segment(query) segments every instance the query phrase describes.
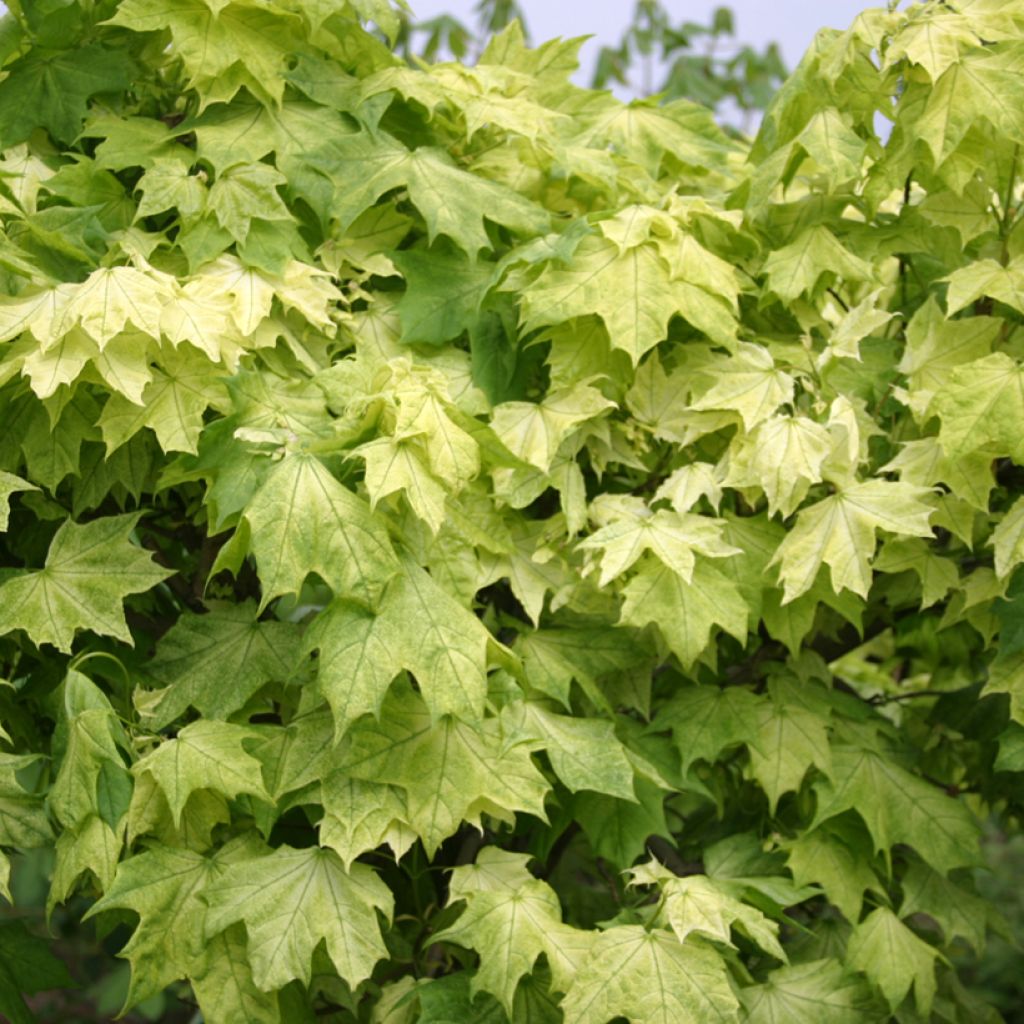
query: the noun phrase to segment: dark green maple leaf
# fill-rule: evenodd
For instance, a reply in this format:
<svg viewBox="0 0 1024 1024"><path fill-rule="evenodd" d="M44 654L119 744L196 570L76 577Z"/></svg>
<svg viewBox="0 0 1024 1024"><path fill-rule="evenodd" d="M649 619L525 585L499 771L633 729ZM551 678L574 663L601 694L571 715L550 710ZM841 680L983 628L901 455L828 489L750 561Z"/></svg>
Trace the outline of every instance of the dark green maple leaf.
<svg viewBox="0 0 1024 1024"><path fill-rule="evenodd" d="M125 89L132 81L134 65L126 53L96 44L86 44L63 50L35 49L5 68L7 76L0 84L0 148L6 149L27 139L38 125L43 125L58 142L70 143L78 134L86 113L88 100L95 94Z"/></svg>
<svg viewBox="0 0 1024 1024"><path fill-rule="evenodd" d="M397 305L402 327L402 341L407 344L426 344L436 346L459 336L476 322L481 302L494 277L494 265L484 262L471 263L468 258L451 247L436 246L428 250L412 250L393 253L391 257L406 278L407 290Z"/></svg>
<svg viewBox="0 0 1024 1024"><path fill-rule="evenodd" d="M877 850L886 852L898 842L914 846L925 861L942 872L977 863L980 830L967 806L935 785L915 775L875 751L838 746L833 752L833 770L831 779L821 779L814 785L819 799L815 823L820 823L851 808L860 814L872 835Z"/></svg>
<svg viewBox="0 0 1024 1024"><path fill-rule="evenodd" d="M21 921L0 921L0 1015L14 1024L35 1024L36 1018L27 1008L22 998L22 993L31 994L74 984L64 964L52 954L46 941L30 934Z"/></svg>

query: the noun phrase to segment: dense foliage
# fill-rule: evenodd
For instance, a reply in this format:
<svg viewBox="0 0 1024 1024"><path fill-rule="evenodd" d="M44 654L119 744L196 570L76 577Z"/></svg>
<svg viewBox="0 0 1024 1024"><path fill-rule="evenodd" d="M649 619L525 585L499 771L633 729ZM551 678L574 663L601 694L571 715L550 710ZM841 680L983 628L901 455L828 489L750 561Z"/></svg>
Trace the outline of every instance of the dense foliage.
<svg viewBox="0 0 1024 1024"><path fill-rule="evenodd" d="M526 46L517 23L493 38L476 65L410 66L384 41L402 28L388 0L31 0L0 24L0 411L0 848L0 892L52 852L47 911L124 945L128 1008L174 992L212 1024L478 1022L985 1022L985 935L1009 931L982 873L982 832L1017 827L1024 757L1024 616L1014 572L1024 559L1024 1L952 0L864 13L847 32L824 31L774 102L752 147L720 131L707 109L685 100L623 102L570 84L579 41ZM16 1024L33 1019L22 996L71 983L41 930L10 916L0 923L0 1012Z"/></svg>

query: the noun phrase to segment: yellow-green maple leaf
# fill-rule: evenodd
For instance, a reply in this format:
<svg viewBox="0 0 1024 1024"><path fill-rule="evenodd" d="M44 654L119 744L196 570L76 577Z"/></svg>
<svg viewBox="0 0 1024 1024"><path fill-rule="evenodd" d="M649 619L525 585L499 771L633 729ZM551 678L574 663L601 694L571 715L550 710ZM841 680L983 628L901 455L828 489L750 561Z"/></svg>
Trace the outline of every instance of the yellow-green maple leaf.
<svg viewBox="0 0 1024 1024"><path fill-rule="evenodd" d="M564 389L550 393L539 403L514 401L503 403L495 407L490 425L499 439L514 455L544 472L549 470L561 444L577 426L600 415L614 407L614 403L607 399L594 387L584 384L578 384L570 389Z"/></svg>
<svg viewBox="0 0 1024 1024"><path fill-rule="evenodd" d="M393 894L370 867L355 863L347 872L335 852L314 847L302 849L281 846L263 855L236 861L203 892L208 907L205 934L209 939L238 921L246 925L248 957L257 986L265 991L277 990L293 980L310 983L314 950L321 940L335 969L353 988L369 977L376 963L387 955L376 912L389 919L393 910Z"/></svg>
<svg viewBox="0 0 1024 1024"><path fill-rule="evenodd" d="M833 442L827 429L805 416L776 415L759 423L753 431L736 437L729 451L728 474L724 482L733 487L760 487L767 497L769 514L781 513L784 518L790 516L803 501L812 485L822 480L824 463L833 451Z"/></svg>
<svg viewBox="0 0 1024 1024"><path fill-rule="evenodd" d="M724 961L711 947L694 943L684 946L674 934L660 929L648 930L638 925L619 925L599 933L562 1002L566 1024L597 1024L621 1016L654 1024L703 1024L708 1021L724 1024L737 1024L739 1003L729 984Z"/></svg>
<svg viewBox="0 0 1024 1024"><path fill-rule="evenodd" d="M934 510L922 500L931 492L908 484L875 479L852 484L800 512L795 525L781 543L771 563L779 566L779 577L785 588L785 604L811 589L822 564L829 565L833 587L836 592L848 588L866 599L872 582L871 561L876 545L876 531L881 528L897 535L931 537L929 522Z"/></svg>
<svg viewBox="0 0 1024 1024"><path fill-rule="evenodd" d="M341 596L354 596L373 602L399 566L384 524L373 517L368 503L338 482L320 461L311 455L293 454L285 457L266 479L245 508L244 517L251 531L251 548L256 559L262 585L261 610L277 595L298 594L308 574L315 571Z"/></svg>
<svg viewBox="0 0 1024 1024"><path fill-rule="evenodd" d="M430 856L464 821L477 822L482 812L510 815L519 810L544 817L544 798L549 785L531 760L530 751L540 744L506 736L497 719L471 723L448 717L436 720L423 700L407 686L394 685L385 699L379 721L364 716L346 735L331 760L336 769L361 780L400 786L407 794L408 824L421 838Z"/></svg>
<svg viewBox="0 0 1024 1024"><path fill-rule="evenodd" d="M849 941L846 960L850 967L864 972L881 990L893 1011L901 1004L913 985L916 1009L925 1018L929 1017L936 990L935 965L937 960L944 959L936 948L923 941L886 906L877 908L857 925Z"/></svg>
<svg viewBox="0 0 1024 1024"><path fill-rule="evenodd" d="M617 244L594 234L584 239L565 268L550 264L522 295L523 320L528 328L557 324L594 313L602 318L614 348L624 350L636 365L644 353L666 338L670 319L678 313L717 342L731 346L735 337L735 322L729 303L694 285L674 278L672 268L655 243L646 243L621 251Z"/></svg>
<svg viewBox="0 0 1024 1024"><path fill-rule="evenodd" d="M699 391L691 407L697 410L730 410L739 413L747 431L752 430L776 411L779 405L791 402L794 394L793 378L784 371L776 368L772 356L763 346L743 343L733 355L714 360L700 369L701 374L710 380L710 386Z"/></svg>
<svg viewBox="0 0 1024 1024"><path fill-rule="evenodd" d="M174 739L166 740L136 763L133 770L136 775L149 773L165 795L176 825L180 823L186 802L195 790L210 789L230 798L247 793L269 802L270 798L263 785L259 761L244 750L243 741L257 739L259 734L249 727L203 719L191 723L182 729Z"/></svg>
<svg viewBox="0 0 1024 1024"><path fill-rule="evenodd" d="M673 570L648 557L625 587L621 623L642 627L655 622L669 647L686 667L691 667L708 645L714 628L718 625L741 642L746 641L749 609L736 585L708 562L697 561L690 583Z"/></svg>
<svg viewBox="0 0 1024 1024"><path fill-rule="evenodd" d="M554 988L565 991L594 938L592 933L563 924L558 896L548 884L532 876L525 867L526 855L513 855L486 847L478 856L476 865L454 868L449 887L449 903L463 901L467 904L457 921L436 935L437 941L447 941L478 950L482 964L474 977L471 990L492 992L511 1015L515 992L520 979L531 971L537 958L544 953L552 972Z"/></svg>
<svg viewBox="0 0 1024 1024"><path fill-rule="evenodd" d="M724 521L702 516L661 509L652 513L644 507L641 514L627 515L603 527L580 542L578 548L600 552L601 572L598 584L603 587L629 569L648 550L665 565L677 573L687 584L692 581L697 554L712 558L725 558L741 552L725 542L722 536Z"/></svg>
<svg viewBox="0 0 1024 1024"><path fill-rule="evenodd" d="M36 644L48 643L69 653L75 633L81 628L131 643L131 636L124 617L123 601L126 596L147 591L172 573L154 564L150 554L130 542L128 538L140 517L136 514L100 518L83 525L67 520L58 530L51 542L43 568L12 576L0 585L0 634L22 628Z"/></svg>
<svg viewBox="0 0 1024 1024"><path fill-rule="evenodd" d="M332 707L339 737L359 716L369 712L376 714L392 681L404 668L413 674L425 701L434 715L454 714L470 720L481 716L487 689L486 656L491 634L476 616L464 608L424 570L407 558L401 572L389 582L376 609L350 601L334 602L312 622L306 637L307 647L320 650L318 662L318 686Z"/></svg>

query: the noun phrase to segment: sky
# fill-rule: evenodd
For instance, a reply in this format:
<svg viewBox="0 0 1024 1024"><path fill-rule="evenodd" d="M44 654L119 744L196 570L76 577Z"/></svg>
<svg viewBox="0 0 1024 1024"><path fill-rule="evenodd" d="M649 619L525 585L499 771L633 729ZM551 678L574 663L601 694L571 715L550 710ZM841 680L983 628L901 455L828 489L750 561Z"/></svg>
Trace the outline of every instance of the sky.
<svg viewBox="0 0 1024 1024"><path fill-rule="evenodd" d="M868 0L726 0L734 12L737 40L760 48L772 41L778 42L788 68L796 65L819 28L828 27L845 29L857 14L873 3ZM630 19L634 6L633 0L519 0L534 44L556 36L571 37L592 33L595 38L584 45L581 55L583 68L590 67L601 45L617 43ZM409 0L418 18L426 18L448 12L472 25L476 0ZM708 24L713 9L723 5L723 0L662 0L663 6L675 22L692 21Z"/></svg>

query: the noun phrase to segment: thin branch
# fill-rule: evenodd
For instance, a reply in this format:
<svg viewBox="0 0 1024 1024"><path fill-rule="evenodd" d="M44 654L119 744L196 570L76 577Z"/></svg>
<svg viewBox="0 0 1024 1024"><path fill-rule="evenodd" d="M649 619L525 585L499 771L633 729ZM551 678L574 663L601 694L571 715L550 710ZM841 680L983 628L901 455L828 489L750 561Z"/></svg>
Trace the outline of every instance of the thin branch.
<svg viewBox="0 0 1024 1024"><path fill-rule="evenodd" d="M867 698L866 702L875 706L880 706L892 703L896 703L920 698L937 697L947 695L949 691L933 690L921 690L901 694L887 695L880 694Z"/></svg>

